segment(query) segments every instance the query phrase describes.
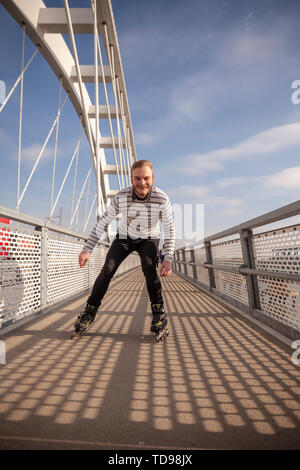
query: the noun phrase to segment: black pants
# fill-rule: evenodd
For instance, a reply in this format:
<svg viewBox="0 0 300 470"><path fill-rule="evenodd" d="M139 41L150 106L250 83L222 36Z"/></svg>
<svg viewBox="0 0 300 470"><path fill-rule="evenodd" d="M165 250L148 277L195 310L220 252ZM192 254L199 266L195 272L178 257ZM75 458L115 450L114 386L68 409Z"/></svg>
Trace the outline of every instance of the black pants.
<svg viewBox="0 0 300 470"><path fill-rule="evenodd" d="M159 239L138 239L134 240L129 237L125 239L121 239L117 236L106 255L106 259L101 271L95 282L90 296L88 299L88 304L99 307L112 279L118 268L128 255L135 251L140 255L142 270L145 276L148 293L151 303L163 303L161 282L157 273L157 260Z"/></svg>

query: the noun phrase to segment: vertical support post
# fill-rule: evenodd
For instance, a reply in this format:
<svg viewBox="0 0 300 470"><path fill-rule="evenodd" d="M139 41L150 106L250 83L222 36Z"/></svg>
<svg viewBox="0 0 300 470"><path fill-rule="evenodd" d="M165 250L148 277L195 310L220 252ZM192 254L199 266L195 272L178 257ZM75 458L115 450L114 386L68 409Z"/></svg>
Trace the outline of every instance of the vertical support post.
<svg viewBox="0 0 300 470"><path fill-rule="evenodd" d="M175 260L177 268L178 271L181 272L181 267L180 260L179 251L176 251L175 254Z"/></svg>
<svg viewBox="0 0 300 470"><path fill-rule="evenodd" d="M244 263L245 268L251 268L255 269L255 260L252 239L253 231L248 229L244 229L239 232ZM255 309L260 309L259 291L257 281L257 275L253 274L246 274L247 289L248 293L250 311L252 312L254 308Z"/></svg>
<svg viewBox="0 0 300 470"><path fill-rule="evenodd" d="M182 266L181 261L180 250L178 250L178 261L179 271L182 272Z"/></svg>
<svg viewBox="0 0 300 470"><path fill-rule="evenodd" d="M176 255L176 251L174 251L173 260L173 262L172 267L175 272L177 269L177 264Z"/></svg>
<svg viewBox="0 0 300 470"><path fill-rule="evenodd" d="M193 279L196 280L198 279L197 272L197 267L193 264L192 267ZM196 263L195 262L195 250L192 248L190 251L190 260L192 263Z"/></svg>
<svg viewBox="0 0 300 470"><path fill-rule="evenodd" d="M97 248L97 244L94 251L95 252L91 254L89 262L87 264L87 269L88 289L91 289L93 286L92 273L94 262L95 253Z"/></svg>
<svg viewBox="0 0 300 470"><path fill-rule="evenodd" d="M186 260L186 256L185 249L183 249L181 250L182 254L183 268L183 270L185 275L187 275L187 269Z"/></svg>
<svg viewBox="0 0 300 470"><path fill-rule="evenodd" d="M45 227L41 227L41 275L40 279L41 285L41 297L40 301L42 311L47 305L47 300L48 282L48 278L47 274L48 270L48 234L49 230Z"/></svg>
<svg viewBox="0 0 300 470"><path fill-rule="evenodd" d="M208 264L213 264L213 259L212 255L211 242L209 242L205 241L206 260ZM213 288L216 288L215 280L214 269L212 268L208 268L209 280L210 290L212 291Z"/></svg>

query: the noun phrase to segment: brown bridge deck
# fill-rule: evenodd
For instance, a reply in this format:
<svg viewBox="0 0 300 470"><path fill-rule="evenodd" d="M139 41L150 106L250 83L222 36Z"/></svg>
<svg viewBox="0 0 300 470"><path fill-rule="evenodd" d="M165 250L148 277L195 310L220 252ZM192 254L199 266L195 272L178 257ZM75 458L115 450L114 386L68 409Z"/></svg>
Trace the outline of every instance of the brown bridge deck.
<svg viewBox="0 0 300 470"><path fill-rule="evenodd" d="M6 345L6 365L0 365L0 449L294 449L300 449L300 434L299 367L290 361L293 350L199 290L175 273L163 280L165 302L169 317L170 334L166 341L156 344L149 342L149 303L142 272L139 268L113 281L101 307L102 314L83 338L71 341L70 336L75 316L86 302L84 297L13 330L0 338Z"/></svg>

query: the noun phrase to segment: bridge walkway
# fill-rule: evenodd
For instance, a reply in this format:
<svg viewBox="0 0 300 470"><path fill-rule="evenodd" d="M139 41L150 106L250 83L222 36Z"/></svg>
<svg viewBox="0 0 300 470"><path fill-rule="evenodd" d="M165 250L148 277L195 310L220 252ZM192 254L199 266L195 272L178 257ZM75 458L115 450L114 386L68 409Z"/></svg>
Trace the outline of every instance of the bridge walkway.
<svg viewBox="0 0 300 470"><path fill-rule="evenodd" d="M293 350L246 319L215 300L175 273L162 280L166 307L169 314L169 336L166 341L156 344L150 341L149 330L150 326L149 303L143 275L139 267L113 281L101 307L102 314L83 338L71 341L70 336L74 319L85 303L86 297L82 297L13 330L1 337L6 346L6 365L0 365L0 449L279 449L299 449L300 399L299 367L290 361Z"/></svg>

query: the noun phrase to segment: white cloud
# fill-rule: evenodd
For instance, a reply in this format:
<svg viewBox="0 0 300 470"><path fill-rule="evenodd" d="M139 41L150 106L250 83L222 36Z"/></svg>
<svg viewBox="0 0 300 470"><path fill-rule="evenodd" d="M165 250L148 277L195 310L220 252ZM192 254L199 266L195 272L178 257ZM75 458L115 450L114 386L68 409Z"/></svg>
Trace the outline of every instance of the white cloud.
<svg viewBox="0 0 300 470"><path fill-rule="evenodd" d="M237 185L245 184L246 183L248 178L242 177L233 177L231 178L224 178L216 181L216 185L221 188L225 188Z"/></svg>
<svg viewBox="0 0 300 470"><path fill-rule="evenodd" d="M28 165L34 164L42 149L43 143L33 143L30 145L22 148L21 161ZM56 155L57 161L66 159L69 161L74 153L77 143L66 141L62 142L58 142L57 153ZM42 164L44 163L49 164L54 158L54 142L49 141L46 147L43 152L39 163ZM82 142L80 146L79 154L84 151L84 142Z"/></svg>
<svg viewBox="0 0 300 470"><path fill-rule="evenodd" d="M267 103L274 98L274 91L284 93L282 82L286 69L292 74L298 70L295 57L288 48L289 32L283 26L278 30L276 22L262 30L258 20L253 17L253 11L244 17L244 23L237 23L235 27L229 30L214 31L214 37L209 37L208 33L191 30L184 38L184 43L179 39L172 37L165 31L147 30L147 35L142 28L129 33L125 43L137 48L136 64L143 64L148 56L145 51L150 51L156 66L159 60L161 69L164 65L170 63L170 77L162 75L161 83L146 82L147 93L143 93L144 100L135 93L133 97L138 96L136 107L141 103L147 111L152 110L147 125L149 134L155 134L156 138L154 142L166 140L180 129L186 128L192 123L213 123L213 119L238 108L240 110L244 109L247 116L256 101L259 107L263 101ZM198 63L198 67L186 68L184 73L174 73L172 65L177 63L177 57L185 57L184 65ZM140 141L141 145L148 145L153 142L148 138ZM202 62L194 57L204 57ZM149 46L149 36L153 43ZM151 91L147 90L151 83Z"/></svg>
<svg viewBox="0 0 300 470"><path fill-rule="evenodd" d="M242 214L243 212L242 208L233 208L229 209L226 209L224 212L225 215L231 215L229 216L233 215Z"/></svg>
<svg viewBox="0 0 300 470"><path fill-rule="evenodd" d="M4 130L0 128L0 143L2 143L9 142L10 138L10 137Z"/></svg>
<svg viewBox="0 0 300 470"><path fill-rule="evenodd" d="M221 196L216 195L212 192L213 188L209 186L183 185L167 189L168 194L171 198L175 198L180 197L186 200L189 200L193 203L202 203L206 206L217 208L217 207L222 208L231 213L239 213L243 202L240 198Z"/></svg>
<svg viewBox="0 0 300 470"><path fill-rule="evenodd" d="M21 157L22 161L29 163L34 163L36 160L41 151L43 145L34 143L29 146L22 149L22 155ZM49 159L54 156L54 151L53 147L47 146L44 151L41 158L41 162Z"/></svg>
<svg viewBox="0 0 300 470"><path fill-rule="evenodd" d="M219 214L231 216L232 215L237 215L243 213L243 199L239 198L220 196L216 196L210 195L205 198L204 202L205 210L209 207L209 211L214 210L216 215Z"/></svg>
<svg viewBox="0 0 300 470"><path fill-rule="evenodd" d="M137 132L135 135L135 143L138 145L146 146L151 145L155 143L159 140L156 134L152 132L146 133L148 132Z"/></svg>
<svg viewBox="0 0 300 470"><path fill-rule="evenodd" d="M282 29L279 32L276 28L270 26L263 31L256 30L251 30L251 25L255 28L255 21L254 16L250 14L245 19L244 27L238 28L225 36L222 46L217 53L217 57L219 62L227 66L231 66L235 67L239 70L244 67L251 69L253 65L262 67L264 69L270 66L276 66L279 60L284 60L288 59L287 54L287 32ZM257 74L257 69L252 72Z"/></svg>
<svg viewBox="0 0 300 470"><path fill-rule="evenodd" d="M207 187L202 186L186 185L182 185L180 186L172 187L167 190L168 194L170 197L183 196L183 197L195 199L196 198L203 198L208 194L209 190Z"/></svg>
<svg viewBox="0 0 300 470"><path fill-rule="evenodd" d="M264 156L279 152L295 146L300 145L300 122L272 128L257 134L233 146L212 151L206 153L192 154L180 157L178 161L184 161L184 166L180 165L174 165L173 171L190 175L195 174L201 174L208 171L218 171L223 169L226 163L235 160L242 160L260 156ZM231 183L228 179L227 183Z"/></svg>
<svg viewBox="0 0 300 470"><path fill-rule="evenodd" d="M298 189L300 195L300 166L296 167L287 168L272 175L270 175L264 178L264 184L270 187L275 188L281 188L287 190L291 190Z"/></svg>
<svg viewBox="0 0 300 470"><path fill-rule="evenodd" d="M285 192L291 191L293 192L298 189L300 194L300 166L296 167L292 167L283 169L275 173L267 175L251 177L239 177L227 178L221 179L216 182L216 186L222 188L227 188L238 185L242 185L246 187L252 186L251 187L254 192L256 187L261 189L268 187L270 192L271 188L272 189L276 190L281 188L285 190Z"/></svg>
<svg viewBox="0 0 300 470"><path fill-rule="evenodd" d="M187 119L206 122L216 115L220 115L225 109L229 109L236 104L241 107L254 100L264 98L265 94L270 93L273 83L279 79L278 70L283 70L287 68L291 69L295 66L294 61L287 49L287 36L270 30L263 32L248 32L240 26L233 31L215 39L213 43L215 47L209 51L209 61L204 67L186 75L171 87L170 98L171 108L177 116Z"/></svg>
<svg viewBox="0 0 300 470"><path fill-rule="evenodd" d="M205 204L209 206L216 206L228 208L228 210L238 210L242 204L242 200L238 198L233 198L221 196L209 196L206 201L205 199Z"/></svg>

